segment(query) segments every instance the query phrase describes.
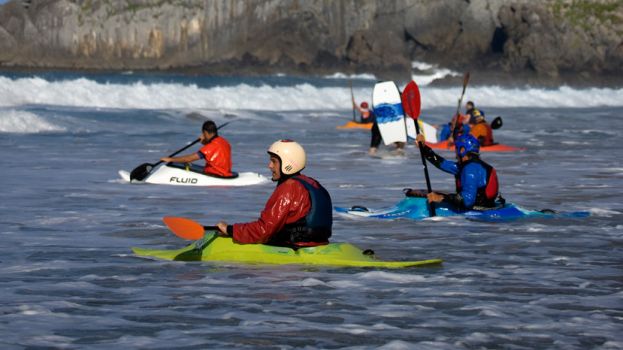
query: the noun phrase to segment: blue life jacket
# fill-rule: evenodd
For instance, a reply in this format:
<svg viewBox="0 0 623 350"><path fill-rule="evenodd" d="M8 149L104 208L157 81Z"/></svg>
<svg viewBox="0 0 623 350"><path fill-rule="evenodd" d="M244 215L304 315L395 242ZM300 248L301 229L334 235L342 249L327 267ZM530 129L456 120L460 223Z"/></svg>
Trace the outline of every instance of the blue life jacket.
<svg viewBox="0 0 623 350"><path fill-rule="evenodd" d="M316 187L298 176L294 176L291 178L302 184L308 192L310 197L311 207L307 215L303 218L293 223L285 225L283 229L272 237L268 244L277 245L291 244L297 246L309 246L329 243L327 242L332 233L332 222L333 208L330 195L324 187L314 180L318 187Z"/></svg>

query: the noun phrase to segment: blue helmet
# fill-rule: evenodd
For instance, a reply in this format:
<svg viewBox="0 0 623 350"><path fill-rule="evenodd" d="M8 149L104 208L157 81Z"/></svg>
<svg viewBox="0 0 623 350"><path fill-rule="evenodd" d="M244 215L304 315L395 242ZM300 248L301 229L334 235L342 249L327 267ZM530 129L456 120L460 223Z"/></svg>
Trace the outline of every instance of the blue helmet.
<svg viewBox="0 0 623 350"><path fill-rule="evenodd" d="M455 141L455 148L458 155L461 159L462 157L469 153L474 153L478 154L480 145L478 140L470 134L466 135L462 135L458 137Z"/></svg>

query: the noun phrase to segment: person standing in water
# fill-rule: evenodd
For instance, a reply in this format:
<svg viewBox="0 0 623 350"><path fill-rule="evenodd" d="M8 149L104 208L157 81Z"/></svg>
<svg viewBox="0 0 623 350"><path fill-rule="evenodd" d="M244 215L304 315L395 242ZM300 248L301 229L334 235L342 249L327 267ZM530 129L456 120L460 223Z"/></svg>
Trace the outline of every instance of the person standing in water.
<svg viewBox="0 0 623 350"><path fill-rule="evenodd" d="M371 122L373 123L371 130L371 136L369 149L368 153L373 156L376 152L382 140L381 134L373 112L369 107L368 102L364 101L358 106L353 98L353 107L359 111L360 115L360 119L362 123L366 123Z"/></svg>

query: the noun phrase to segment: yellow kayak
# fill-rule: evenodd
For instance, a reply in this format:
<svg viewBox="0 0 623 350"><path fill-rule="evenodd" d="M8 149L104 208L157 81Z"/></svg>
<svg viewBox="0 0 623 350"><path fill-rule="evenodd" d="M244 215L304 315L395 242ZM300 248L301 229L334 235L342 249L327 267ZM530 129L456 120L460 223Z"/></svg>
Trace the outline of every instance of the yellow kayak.
<svg viewBox="0 0 623 350"><path fill-rule="evenodd" d="M294 249L287 247L270 246L259 244L236 244L229 238L219 236L215 234L207 234L203 239L178 250L159 250L139 248L131 248L137 256L179 261L202 261L235 262L253 264L290 264L359 267L398 268L441 265L442 260L438 259L415 261L386 261L378 260L372 251L364 251L349 243L331 243L327 245Z"/></svg>

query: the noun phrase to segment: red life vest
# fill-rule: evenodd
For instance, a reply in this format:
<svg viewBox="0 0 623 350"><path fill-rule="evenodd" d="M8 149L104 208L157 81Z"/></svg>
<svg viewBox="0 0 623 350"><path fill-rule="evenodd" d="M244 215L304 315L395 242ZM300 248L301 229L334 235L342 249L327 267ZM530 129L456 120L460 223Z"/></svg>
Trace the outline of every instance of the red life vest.
<svg viewBox="0 0 623 350"><path fill-rule="evenodd" d="M227 140L220 136L216 136L200 149L199 151L203 156L205 163L204 172L209 175L213 175L223 177L229 177L233 176L232 172L231 147Z"/></svg>

